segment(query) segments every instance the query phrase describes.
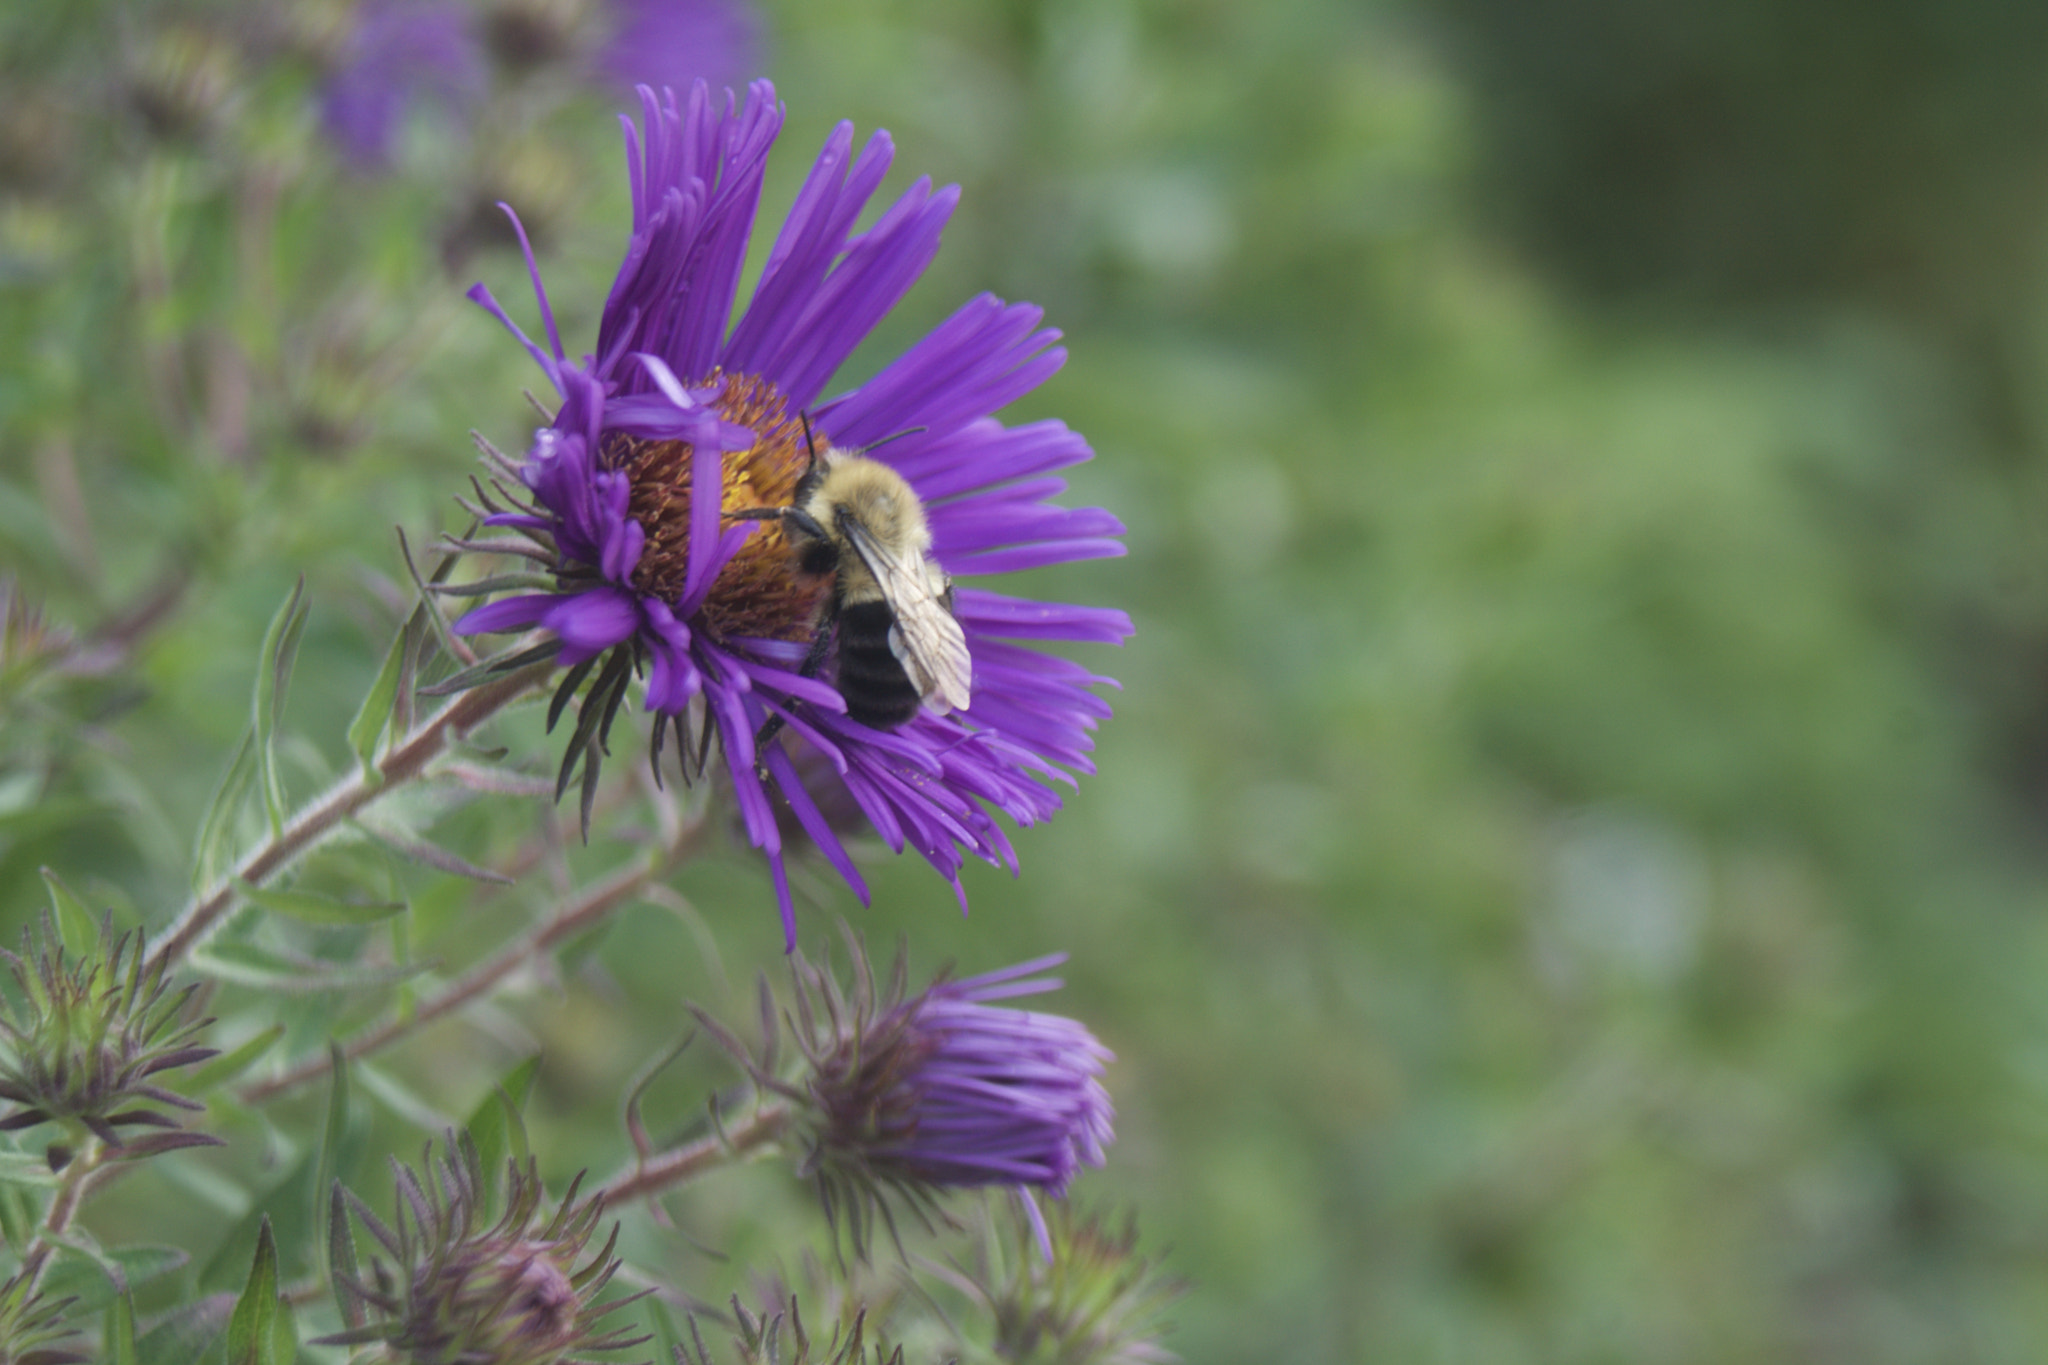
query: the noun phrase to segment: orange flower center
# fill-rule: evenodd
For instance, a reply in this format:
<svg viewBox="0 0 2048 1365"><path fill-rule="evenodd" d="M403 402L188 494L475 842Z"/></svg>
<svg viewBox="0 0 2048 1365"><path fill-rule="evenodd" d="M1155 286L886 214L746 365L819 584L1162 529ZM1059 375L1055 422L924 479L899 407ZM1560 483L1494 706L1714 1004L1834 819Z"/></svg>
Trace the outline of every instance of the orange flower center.
<svg viewBox="0 0 2048 1365"><path fill-rule="evenodd" d="M700 611L700 624L717 638L748 637L796 640L810 637L830 581L801 577L780 521L764 521L721 571ZM681 440L651 441L613 433L606 440L602 466L626 471L630 483L629 512L646 534L646 544L632 581L636 590L672 603L681 597L686 577L693 491L692 446ZM722 513L789 506L810 459L803 426L772 382L748 375L727 376L716 370L691 388L724 382L712 405L721 417L756 432L754 444L723 456ZM821 455L828 442L814 425L811 433Z"/></svg>

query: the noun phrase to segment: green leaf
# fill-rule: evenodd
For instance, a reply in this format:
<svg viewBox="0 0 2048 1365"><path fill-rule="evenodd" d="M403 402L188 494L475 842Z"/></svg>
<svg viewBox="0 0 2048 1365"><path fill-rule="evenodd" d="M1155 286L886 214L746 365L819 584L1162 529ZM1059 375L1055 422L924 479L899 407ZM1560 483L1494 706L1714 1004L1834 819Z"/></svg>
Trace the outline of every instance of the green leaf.
<svg viewBox="0 0 2048 1365"><path fill-rule="evenodd" d="M529 1153L522 1113L541 1059L538 1054L518 1064L482 1101L464 1125L478 1153L483 1182L486 1220L497 1217L500 1178L508 1156L523 1163Z"/></svg>
<svg viewBox="0 0 2048 1365"><path fill-rule="evenodd" d="M173 1310L137 1342L136 1365L191 1365L205 1357L218 1339L234 1305L233 1295L216 1294Z"/></svg>
<svg viewBox="0 0 2048 1365"><path fill-rule="evenodd" d="M240 811L256 772L254 734L249 732L244 737L200 821L195 850L193 886L196 891L203 891L217 883L225 874L233 855L233 844Z"/></svg>
<svg viewBox="0 0 2048 1365"><path fill-rule="evenodd" d="M424 959L406 964L378 967L323 962L286 955L249 943L216 942L194 952L188 960L189 969L198 974L260 990L288 994L367 990L388 986L432 970L439 963L434 959Z"/></svg>
<svg viewBox="0 0 2048 1365"><path fill-rule="evenodd" d="M311 1192L313 1198L312 1225L319 1228L329 1208L330 1189L342 1174L347 1155L344 1150L348 1135L350 1096L348 1059L339 1042L329 1041L330 1062L328 1100L321 1140L316 1156L315 1177ZM331 1249L332 1230L328 1229Z"/></svg>
<svg viewBox="0 0 2048 1365"><path fill-rule="evenodd" d="M400 1118L428 1134L438 1135L457 1125L451 1115L439 1109L391 1075L361 1058L355 1064L355 1077L364 1091Z"/></svg>
<svg viewBox="0 0 2048 1365"><path fill-rule="evenodd" d="M378 774L375 760L378 740L392 725L407 653L412 644L417 624L423 619L417 609L401 626L388 649L378 674L346 732L347 742L357 755L365 778L376 782Z"/></svg>
<svg viewBox="0 0 2048 1365"><path fill-rule="evenodd" d="M49 1189L55 1188L57 1182L46 1161L41 1155L24 1152L0 1151L0 1184L30 1188Z"/></svg>
<svg viewBox="0 0 2048 1365"><path fill-rule="evenodd" d="M246 898L263 909L313 924L331 926L346 926L374 923L404 912L407 906L401 902L351 902L313 892L261 887L243 880L238 888Z"/></svg>
<svg viewBox="0 0 2048 1365"><path fill-rule="evenodd" d="M122 1293L109 1304L105 1314L103 1330L103 1346L108 1356L109 1365L138 1365L137 1346L133 1305L130 1295Z"/></svg>
<svg viewBox="0 0 2048 1365"><path fill-rule="evenodd" d="M363 1326L367 1318L362 1302L345 1282L359 1279L358 1261L346 1202L340 1182L336 1181L330 1188L327 1217L328 1281L344 1326L351 1329Z"/></svg>
<svg viewBox="0 0 2048 1365"><path fill-rule="evenodd" d="M75 957L88 958L95 952L99 941L99 925L81 899L75 896L50 867L42 867L39 872L46 884L55 913L58 931L65 948Z"/></svg>
<svg viewBox="0 0 2048 1365"><path fill-rule="evenodd" d="M273 838L281 833L287 803L275 755L275 741L278 724L282 717L289 680L310 605L305 598L305 580L301 574L291 594L270 623L262 647L253 701L254 739L264 798Z"/></svg>
<svg viewBox="0 0 2048 1365"><path fill-rule="evenodd" d="M182 1249L166 1246L131 1246L108 1250L81 1244L62 1246L51 1259L42 1282L42 1291L52 1299L75 1297L79 1302L79 1311L90 1312L112 1303L138 1286L181 1269L190 1259Z"/></svg>
<svg viewBox="0 0 2048 1365"><path fill-rule="evenodd" d="M248 1280L227 1324L227 1365L290 1365L291 1354L278 1352L278 1319L289 1314L289 1308L280 1301L276 1246L267 1217L262 1223Z"/></svg>
<svg viewBox="0 0 2048 1365"><path fill-rule="evenodd" d="M420 597L420 605L425 614L427 622L440 646L449 658L467 664L474 656L455 639L436 601L436 594L429 589L428 582L419 572L403 529L397 528L404 560ZM450 555L437 567L433 582L442 582L457 556Z"/></svg>
<svg viewBox="0 0 2048 1365"><path fill-rule="evenodd" d="M670 1312L659 1295L655 1294L644 1299L647 1322L654 1336L657 1352L656 1358L663 1361L688 1360L688 1356L679 1354L679 1350L684 1344L684 1338Z"/></svg>
<svg viewBox="0 0 2048 1365"><path fill-rule="evenodd" d="M407 860L454 875L494 884L511 885L514 879L472 863L451 852L431 843L386 827L361 820L351 820L350 824L377 843Z"/></svg>
<svg viewBox="0 0 2048 1365"><path fill-rule="evenodd" d="M286 1026L280 1022L264 1029L230 1051L207 1061L192 1073L183 1088L188 1095L196 1096L205 1094L240 1077L286 1033Z"/></svg>

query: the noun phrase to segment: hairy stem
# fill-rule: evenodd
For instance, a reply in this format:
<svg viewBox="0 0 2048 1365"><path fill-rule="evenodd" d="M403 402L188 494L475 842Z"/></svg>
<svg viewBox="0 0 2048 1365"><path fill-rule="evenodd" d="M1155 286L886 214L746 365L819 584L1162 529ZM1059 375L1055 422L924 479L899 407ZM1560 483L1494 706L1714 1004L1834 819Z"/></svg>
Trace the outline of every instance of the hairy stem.
<svg viewBox="0 0 2048 1365"><path fill-rule="evenodd" d="M58 1240L65 1234L76 1215L92 1177L100 1168L105 1153L98 1140L89 1138L79 1153L60 1174L57 1191L37 1232L23 1252L21 1273L28 1277L32 1285L38 1283Z"/></svg>
<svg viewBox="0 0 2048 1365"><path fill-rule="evenodd" d="M726 1162L748 1154L779 1139L789 1127L794 1112L788 1104L774 1103L759 1105L744 1122L640 1162L614 1179L599 1192L606 1206L613 1207L683 1183Z"/></svg>
<svg viewBox="0 0 2048 1365"><path fill-rule="evenodd" d="M152 952L151 966L172 967L196 948L239 900L241 883L262 884L305 854L345 822L385 794L421 776L431 762L448 748L450 741L490 717L553 671L552 661L536 664L468 690L423 722L390 749L376 767L376 779L359 772L300 809L286 821L281 832L254 850L220 883L188 905Z"/></svg>
<svg viewBox="0 0 2048 1365"><path fill-rule="evenodd" d="M343 1043L343 1055L352 1060L389 1045L486 993L521 965L596 924L688 858L700 844L706 823L701 817L685 826L660 857L637 860L563 904L554 914L401 1015L396 1013ZM283 1092L327 1074L330 1056L322 1052L273 1077L244 1086L237 1095L246 1104L259 1105Z"/></svg>

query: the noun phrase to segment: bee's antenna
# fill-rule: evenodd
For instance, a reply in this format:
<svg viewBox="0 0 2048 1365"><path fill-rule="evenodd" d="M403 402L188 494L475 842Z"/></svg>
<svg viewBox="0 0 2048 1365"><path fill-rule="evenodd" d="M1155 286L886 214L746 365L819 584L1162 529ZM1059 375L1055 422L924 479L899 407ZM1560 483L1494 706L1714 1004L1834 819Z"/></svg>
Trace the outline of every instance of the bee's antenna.
<svg viewBox="0 0 2048 1365"><path fill-rule="evenodd" d="M799 412L800 420L805 434L808 459L807 474L816 466L818 458L812 429L807 412Z"/></svg>
<svg viewBox="0 0 2048 1365"><path fill-rule="evenodd" d="M882 446L905 437L928 432L928 427L919 426L899 431L879 439L859 449L858 453L865 455Z"/></svg>

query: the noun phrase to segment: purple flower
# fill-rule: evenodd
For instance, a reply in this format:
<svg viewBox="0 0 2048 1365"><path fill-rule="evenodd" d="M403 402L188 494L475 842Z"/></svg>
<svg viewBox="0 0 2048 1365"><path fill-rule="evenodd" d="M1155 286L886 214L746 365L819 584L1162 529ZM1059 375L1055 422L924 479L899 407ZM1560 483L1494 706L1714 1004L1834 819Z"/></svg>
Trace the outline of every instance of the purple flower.
<svg viewBox="0 0 2048 1365"><path fill-rule="evenodd" d="M458 116L481 94L486 73L466 6L453 0L366 0L336 68L322 90L321 117L326 132L346 158L360 169L379 169L388 164L399 127L412 101L421 94L437 99Z"/></svg>
<svg viewBox="0 0 2048 1365"><path fill-rule="evenodd" d="M863 1248L884 1192L894 1190L922 1210L937 1189L1006 1186L1021 1195L1043 1245L1048 1235L1030 1191L1062 1197L1082 1165L1101 1166L1112 1134L1112 1104L1098 1077L1112 1054L1076 1020L1006 1007L1002 1002L1059 988L1060 980L1036 974L1066 960L1060 953L962 981L940 980L917 996L906 998L901 957L888 989L878 992L867 959L855 946L854 990L845 994L826 971L798 959L796 1012L791 1022L805 1066L798 1082L775 1080L765 1065L775 1050L772 1038L761 1063L749 1063L757 1082L795 1101L805 1153L799 1170L816 1179L829 1217L848 1220L856 1249Z"/></svg>
<svg viewBox="0 0 2048 1365"><path fill-rule="evenodd" d="M1060 805L1049 784L1089 770L1090 732L1109 707L1089 689L1108 680L1032 646L1042 640L1121 642L1132 629L1123 612L1027 601L965 584L983 576L1123 552L1120 524L1104 511L1053 506L1065 483L1054 472L1091 458L1088 443L1057 420L1007 428L990 416L1055 373L1066 358L1036 307L979 296L862 386L823 397L836 370L925 269L958 196L921 178L863 230L855 226L890 165L893 147L879 132L856 154L850 124L835 129L781 228L750 301L735 314L738 284L780 110L765 80L737 108L698 83L686 102L642 90L644 129L625 124L635 221L592 355L568 359L529 253L547 346L526 339L482 285L470 295L518 335L561 396L560 409L501 488L521 486L518 506L492 506L492 522L525 532L556 576L556 591L507 598L468 613L456 628L466 633L545 627L556 634L568 674L557 701L598 668L563 770L596 753L630 675L645 664L645 706L655 713L656 755L672 722L689 761L691 721L718 738L749 839L769 857L788 942L796 933L770 781L799 825L865 902L864 882L782 743L755 744L771 715L826 759L830 774L893 849L914 848L959 890L965 855L1016 865L993 811L1031 825ZM830 677L801 673L829 585L799 574L780 522L733 520L739 511L787 506L809 460L805 419L819 447L865 448L904 477L927 508L936 559L961 584L952 603L972 656L972 699L967 709L880 731L851 721Z"/></svg>
<svg viewBox="0 0 2048 1365"><path fill-rule="evenodd" d="M516 73L543 66L566 68L585 84L630 88L641 82L682 86L696 78L726 83L755 68L759 44L758 20L747 6L727 0L603 0L585 17L577 7L504 0L478 6L458 0L365 0L321 95L322 125L345 158L360 169L375 170L388 166L401 123L414 100L428 97L464 125L495 71Z"/></svg>
<svg viewBox="0 0 2048 1365"><path fill-rule="evenodd" d="M595 69L624 88L647 86L682 88L700 78L715 88L731 83L758 68L759 24L751 9L719 0L608 0L607 9L612 28L610 37L595 57Z"/></svg>

